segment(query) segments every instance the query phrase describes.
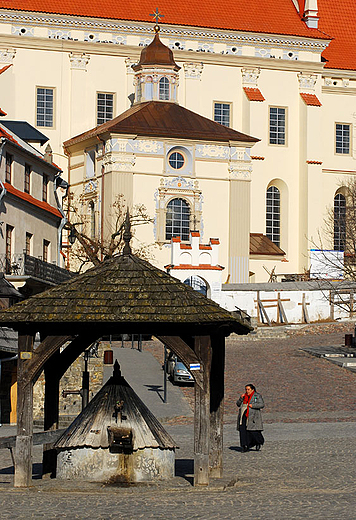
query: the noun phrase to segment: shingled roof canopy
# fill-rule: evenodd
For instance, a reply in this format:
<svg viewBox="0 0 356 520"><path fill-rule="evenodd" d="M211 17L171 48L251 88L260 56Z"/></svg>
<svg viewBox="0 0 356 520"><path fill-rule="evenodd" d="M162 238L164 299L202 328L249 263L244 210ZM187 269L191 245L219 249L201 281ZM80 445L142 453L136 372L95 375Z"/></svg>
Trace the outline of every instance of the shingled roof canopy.
<svg viewBox="0 0 356 520"><path fill-rule="evenodd" d="M92 137L101 136L107 133L127 134L151 137L163 137L209 141L229 142L233 141L253 144L260 140L213 121L172 102L156 101L147 101L149 102L138 103L117 117L95 128L64 142L65 147L73 145Z"/></svg>
<svg viewBox="0 0 356 520"><path fill-rule="evenodd" d="M33 385L43 369L45 376L44 429L58 428L59 412L59 381L71 364L91 343L105 334L118 333L148 333L154 335L181 357L188 367L192 363L197 368L192 374L195 380L194 473L194 483L207 485L211 476L222 477L222 449L225 337L232 332L246 335L251 329L250 325L235 317L215 303L147 262L131 254L129 220L127 215L124 239L126 243L122 255L109 259L78 277L45 292L32 297L0 313L0 323L19 330L18 351L18 393L16 453L14 482L16 487L27 487L31 484L32 469ZM45 471L53 471L53 457L45 449L43 458ZM34 335L38 330L44 340L34 349Z"/></svg>
<svg viewBox="0 0 356 520"><path fill-rule="evenodd" d="M172 330L172 327L193 326L199 329L209 329L221 326L227 328L227 334L233 332L244 334L249 331L249 326L234 317L214 302L147 262L133 255L129 254L114 257L91 269L76 278L30 298L0 313L0 324L20 330L25 324L27 329L39 330L49 328L51 334L62 333L64 323L67 333L73 334L84 327L92 327L97 331L102 326L102 333L110 331L134 333L143 332L161 334Z"/></svg>

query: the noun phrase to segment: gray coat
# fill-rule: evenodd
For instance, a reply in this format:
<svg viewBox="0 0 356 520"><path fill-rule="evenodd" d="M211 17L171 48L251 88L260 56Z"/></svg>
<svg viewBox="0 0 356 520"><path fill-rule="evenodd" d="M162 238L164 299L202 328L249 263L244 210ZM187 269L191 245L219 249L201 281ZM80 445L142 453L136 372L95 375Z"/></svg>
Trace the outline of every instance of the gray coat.
<svg viewBox="0 0 356 520"><path fill-rule="evenodd" d="M246 429L252 431L262 431L263 429L261 410L264 406L264 402L261 394L255 392L251 399L250 403L252 406L249 410L249 415L247 421ZM243 399L241 396L236 403L239 408L237 423L237 429L239 429L240 420L241 416L241 406L243 403Z"/></svg>

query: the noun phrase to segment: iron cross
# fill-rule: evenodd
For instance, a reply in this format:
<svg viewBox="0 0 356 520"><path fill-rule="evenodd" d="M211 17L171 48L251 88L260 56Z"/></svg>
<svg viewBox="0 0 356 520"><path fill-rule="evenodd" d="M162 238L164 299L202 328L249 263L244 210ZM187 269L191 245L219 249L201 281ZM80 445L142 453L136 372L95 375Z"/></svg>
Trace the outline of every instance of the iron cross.
<svg viewBox="0 0 356 520"><path fill-rule="evenodd" d="M150 14L150 16L153 16L155 20L156 24L160 23L159 22L159 18L163 18L165 16L161 14L160 14L158 9L157 7L155 12Z"/></svg>

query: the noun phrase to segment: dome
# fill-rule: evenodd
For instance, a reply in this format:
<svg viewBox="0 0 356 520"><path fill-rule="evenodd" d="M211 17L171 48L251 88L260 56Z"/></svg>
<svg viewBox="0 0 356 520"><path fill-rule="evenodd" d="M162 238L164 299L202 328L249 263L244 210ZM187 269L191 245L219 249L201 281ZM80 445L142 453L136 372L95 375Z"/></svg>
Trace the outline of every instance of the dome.
<svg viewBox="0 0 356 520"><path fill-rule="evenodd" d="M180 67L175 63L172 50L170 49L162 43L159 37L159 28L157 25L155 28L156 33L154 38L152 42L146 47L142 50L139 63L132 67L135 72L140 70L144 66L160 66L172 68L175 71L179 71Z"/></svg>

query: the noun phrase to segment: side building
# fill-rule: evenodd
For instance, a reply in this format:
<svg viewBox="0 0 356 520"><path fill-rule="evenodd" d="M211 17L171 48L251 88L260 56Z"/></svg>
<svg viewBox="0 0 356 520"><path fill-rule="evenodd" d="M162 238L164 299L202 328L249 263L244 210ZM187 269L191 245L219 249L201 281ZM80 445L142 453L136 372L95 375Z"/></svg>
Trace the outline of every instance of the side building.
<svg viewBox="0 0 356 520"><path fill-rule="evenodd" d="M32 144L37 143L45 143L48 139L42 134L26 122L2 121L0 125L0 237L0 269L11 282L27 296L68 278L68 272L60 266L64 266L64 256L61 250L61 234L66 220L59 200L65 192L58 194L66 184L61 177L61 169L53 163L49 147L46 154L39 152Z"/></svg>

